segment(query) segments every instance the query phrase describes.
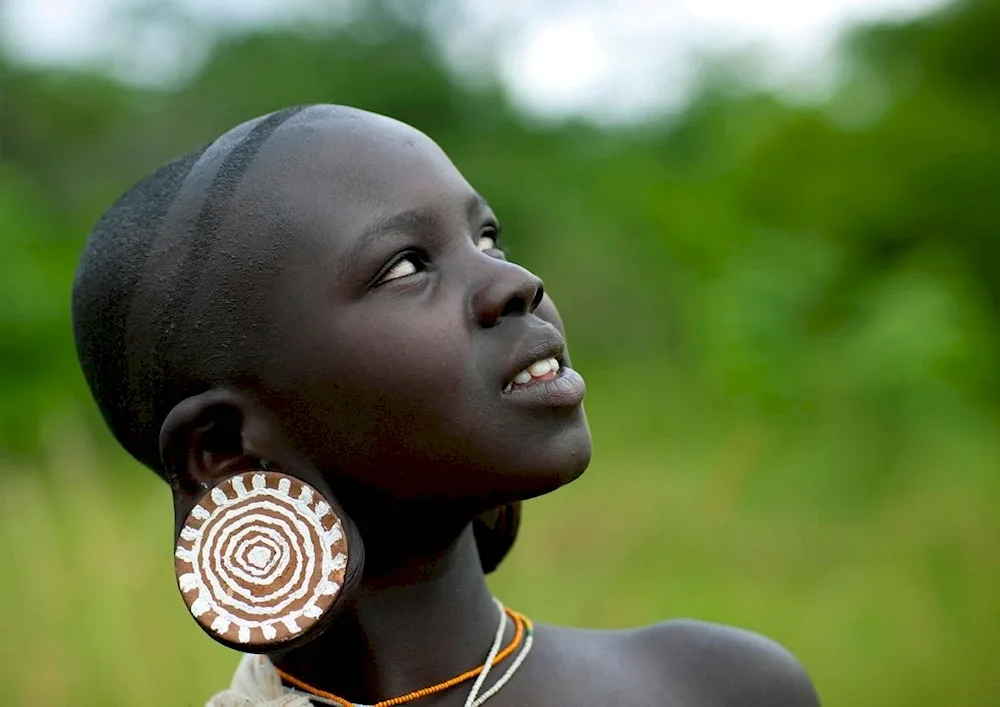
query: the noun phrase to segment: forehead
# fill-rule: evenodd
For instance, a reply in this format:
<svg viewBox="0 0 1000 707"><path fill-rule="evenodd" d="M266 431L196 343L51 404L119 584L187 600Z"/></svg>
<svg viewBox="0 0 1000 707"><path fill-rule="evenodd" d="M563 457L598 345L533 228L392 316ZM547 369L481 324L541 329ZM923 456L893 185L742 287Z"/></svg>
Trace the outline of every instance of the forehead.
<svg viewBox="0 0 1000 707"><path fill-rule="evenodd" d="M311 232L318 228L329 237L347 238L371 221L407 210L464 211L473 190L447 156L430 138L413 128L392 119L354 110L320 106L305 110L283 124L261 148L237 195L236 213L259 214L263 204L286 223L291 220Z"/></svg>

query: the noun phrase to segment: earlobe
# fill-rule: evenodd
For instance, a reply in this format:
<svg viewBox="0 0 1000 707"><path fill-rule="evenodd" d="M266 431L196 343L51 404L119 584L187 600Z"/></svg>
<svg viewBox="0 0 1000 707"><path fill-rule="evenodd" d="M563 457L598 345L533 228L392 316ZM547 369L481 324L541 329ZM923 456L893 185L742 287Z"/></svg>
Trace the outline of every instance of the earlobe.
<svg viewBox="0 0 1000 707"><path fill-rule="evenodd" d="M475 518L473 522L473 530L484 573L491 573L496 569L512 548L517 536L522 510L521 501L493 509Z"/></svg>

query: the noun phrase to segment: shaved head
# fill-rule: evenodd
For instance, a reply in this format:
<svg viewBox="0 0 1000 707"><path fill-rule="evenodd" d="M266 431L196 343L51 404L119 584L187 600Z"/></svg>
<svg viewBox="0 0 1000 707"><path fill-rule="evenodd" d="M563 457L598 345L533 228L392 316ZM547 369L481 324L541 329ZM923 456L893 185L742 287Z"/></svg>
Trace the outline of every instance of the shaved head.
<svg viewBox="0 0 1000 707"><path fill-rule="evenodd" d="M315 210L288 208L281 189L288 182L337 183L343 200L361 188L378 188L378 171L356 170L359 153L376 153L404 143L411 152L442 152L428 137L393 119L345 106L318 105L293 107L243 123L202 148L165 165L130 189L102 216L91 233L80 260L73 289L73 319L77 349L87 381L115 437L137 459L162 475L158 439L160 425L171 408L183 399L225 382L253 383L254 371L274 356L281 339L265 318L267 287L259 286L281 272L296 229L325 218L337 199L317 191ZM356 168L337 175L341 162ZM324 159L310 159L325 151ZM387 162L399 155L385 154Z"/></svg>
<svg viewBox="0 0 1000 707"><path fill-rule="evenodd" d="M73 289L74 334L83 370L98 404L115 437L138 460L162 474L157 441L162 418L180 399L211 386L215 379L228 377L236 366L233 344L252 336L252 329L238 335L233 300L217 298L217 276L252 275L253 267L273 260L274 252L253 252L253 258L234 259L234 252L249 253L232 233L223 232L230 202L263 145L280 125L303 109L297 106L238 125L211 144L165 165L130 189L102 216L91 233L79 263Z"/></svg>

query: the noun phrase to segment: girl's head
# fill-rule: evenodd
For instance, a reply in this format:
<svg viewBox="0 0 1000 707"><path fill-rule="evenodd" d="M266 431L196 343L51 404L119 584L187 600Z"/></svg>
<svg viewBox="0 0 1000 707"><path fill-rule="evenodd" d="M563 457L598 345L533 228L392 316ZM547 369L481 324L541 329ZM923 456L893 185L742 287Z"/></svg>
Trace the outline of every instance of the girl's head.
<svg viewBox="0 0 1000 707"><path fill-rule="evenodd" d="M96 399L116 437L136 457L171 481L180 518L209 486L224 477L268 464L328 490L362 528L388 510L422 509L464 522L489 509L549 491L579 476L590 459L590 439L581 404L583 383L571 370L544 384L510 385L517 374L540 359L568 364L560 319L539 278L503 257L498 219L436 144L413 128L384 117L345 107L315 106L278 112L238 126L205 148L164 167L123 196L100 221L85 248L74 289L74 323L80 359Z"/></svg>

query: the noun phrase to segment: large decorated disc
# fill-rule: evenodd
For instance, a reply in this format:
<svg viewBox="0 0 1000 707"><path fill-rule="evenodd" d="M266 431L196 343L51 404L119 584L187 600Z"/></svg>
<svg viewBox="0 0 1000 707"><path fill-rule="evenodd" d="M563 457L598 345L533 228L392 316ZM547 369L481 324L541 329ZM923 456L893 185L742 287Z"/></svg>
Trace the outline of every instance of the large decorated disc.
<svg viewBox="0 0 1000 707"><path fill-rule="evenodd" d="M182 529L174 556L179 588L192 614L216 639L246 652L259 652L294 639L314 625L332 604L342 585L347 562L347 543L341 523L323 497L314 488L295 478L275 472L253 472L235 476L212 489L191 511Z"/></svg>

